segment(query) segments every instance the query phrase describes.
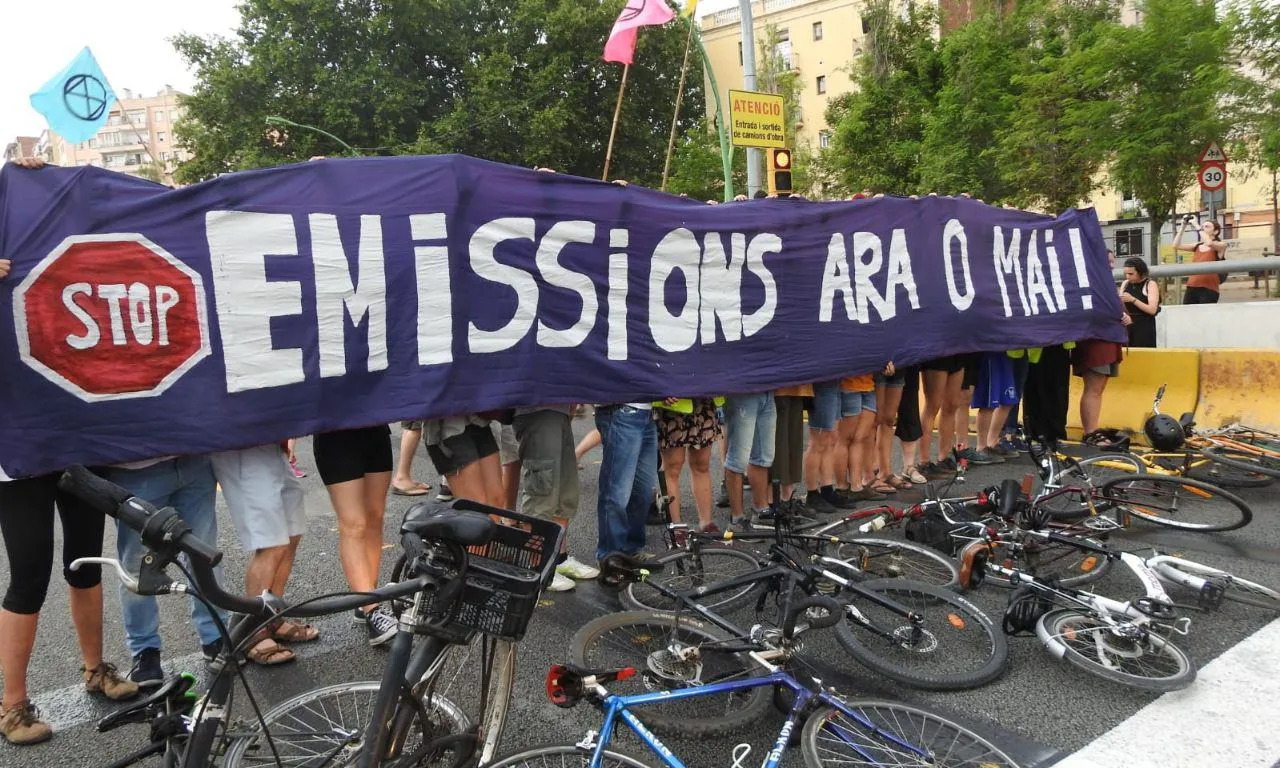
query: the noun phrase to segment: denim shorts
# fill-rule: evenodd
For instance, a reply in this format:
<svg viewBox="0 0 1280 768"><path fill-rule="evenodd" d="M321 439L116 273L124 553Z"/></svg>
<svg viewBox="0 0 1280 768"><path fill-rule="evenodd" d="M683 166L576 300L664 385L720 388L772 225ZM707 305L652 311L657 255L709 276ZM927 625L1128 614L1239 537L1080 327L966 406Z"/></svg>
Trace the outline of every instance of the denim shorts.
<svg viewBox="0 0 1280 768"><path fill-rule="evenodd" d="M842 418L848 418L858 416L864 409L873 413L877 411L876 394L873 390L869 392L841 392L842 410Z"/></svg>
<svg viewBox="0 0 1280 768"><path fill-rule="evenodd" d="M724 406L728 436L727 454L725 464L726 470L745 475L748 465L763 468L771 467L774 459L777 415L773 392L757 394L729 396Z"/></svg>
<svg viewBox="0 0 1280 768"><path fill-rule="evenodd" d="M905 387L905 382L906 378L905 373L892 376L886 376L880 372L874 375L874 381L877 386L882 385L890 389L900 389Z"/></svg>
<svg viewBox="0 0 1280 768"><path fill-rule="evenodd" d="M813 385L814 394L813 399L813 405L809 413L809 426L813 429L823 431L831 431L835 429L841 415L841 387L840 380Z"/></svg>

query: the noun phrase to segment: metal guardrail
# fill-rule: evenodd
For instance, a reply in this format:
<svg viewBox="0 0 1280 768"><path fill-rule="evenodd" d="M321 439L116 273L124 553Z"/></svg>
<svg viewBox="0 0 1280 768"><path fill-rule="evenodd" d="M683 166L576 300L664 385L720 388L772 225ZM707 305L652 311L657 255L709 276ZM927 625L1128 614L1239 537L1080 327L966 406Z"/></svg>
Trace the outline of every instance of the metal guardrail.
<svg viewBox="0 0 1280 768"><path fill-rule="evenodd" d="M1154 265L1150 266L1150 278L1163 278L1215 273L1244 273L1280 271L1280 257L1272 256L1259 259L1228 259L1219 261ZM1124 279L1124 270L1121 265L1113 270L1113 276L1117 279Z"/></svg>

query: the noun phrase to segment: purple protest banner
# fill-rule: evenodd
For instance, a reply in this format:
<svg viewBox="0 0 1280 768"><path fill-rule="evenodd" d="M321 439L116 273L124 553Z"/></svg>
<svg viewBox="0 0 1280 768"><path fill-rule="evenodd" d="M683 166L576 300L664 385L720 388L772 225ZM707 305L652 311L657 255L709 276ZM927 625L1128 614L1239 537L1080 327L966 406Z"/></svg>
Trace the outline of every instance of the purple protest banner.
<svg viewBox="0 0 1280 768"><path fill-rule="evenodd" d="M0 318L0 469L11 478L53 471L72 463L101 464L248 446L335 429L538 404L628 401L762 391L974 351L995 351L1095 338L1122 342L1121 311L1093 210L1043 216L959 198L881 199L826 203L774 199L711 206L649 190L538 172L457 156L328 160L227 176L178 190L95 168L0 171L0 257L14 261L0 294L11 310Z"/></svg>

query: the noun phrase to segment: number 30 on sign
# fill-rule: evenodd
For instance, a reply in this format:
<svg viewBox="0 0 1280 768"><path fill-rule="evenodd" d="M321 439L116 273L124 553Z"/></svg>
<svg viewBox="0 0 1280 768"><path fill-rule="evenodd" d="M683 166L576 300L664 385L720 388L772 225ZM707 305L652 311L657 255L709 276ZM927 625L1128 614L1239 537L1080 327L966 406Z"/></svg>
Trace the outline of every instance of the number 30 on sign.
<svg viewBox="0 0 1280 768"><path fill-rule="evenodd" d="M1200 188L1205 191L1217 191L1223 189L1226 184L1226 170L1224 165L1216 163L1202 165L1198 175Z"/></svg>

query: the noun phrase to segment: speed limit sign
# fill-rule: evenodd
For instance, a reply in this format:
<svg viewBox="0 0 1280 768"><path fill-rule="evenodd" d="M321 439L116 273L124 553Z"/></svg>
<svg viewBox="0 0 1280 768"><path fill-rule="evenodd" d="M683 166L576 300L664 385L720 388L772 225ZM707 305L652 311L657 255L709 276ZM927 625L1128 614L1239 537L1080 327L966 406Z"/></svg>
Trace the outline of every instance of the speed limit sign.
<svg viewBox="0 0 1280 768"><path fill-rule="evenodd" d="M1202 190L1207 191L1217 191L1223 189L1226 184L1226 170L1224 165L1220 163L1205 163L1201 168L1198 175L1199 183Z"/></svg>

